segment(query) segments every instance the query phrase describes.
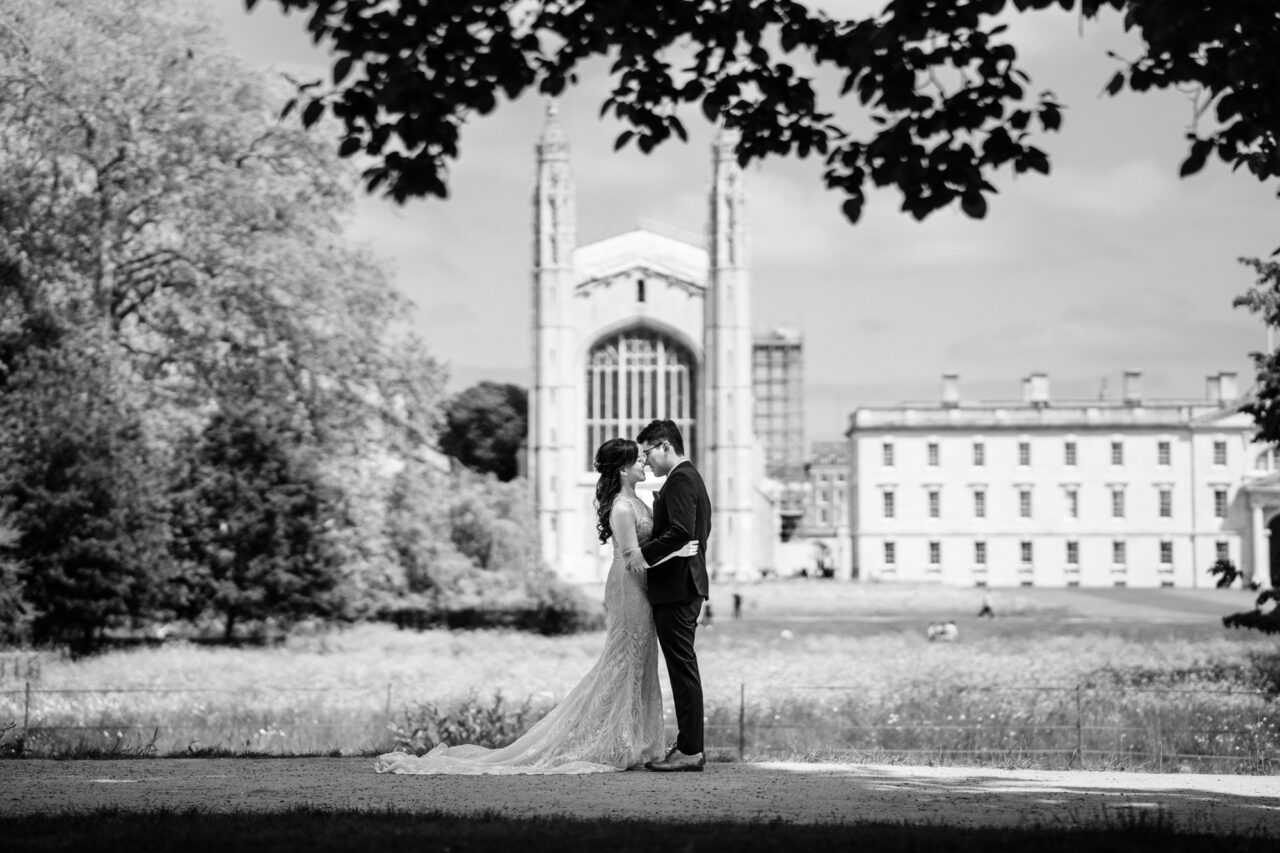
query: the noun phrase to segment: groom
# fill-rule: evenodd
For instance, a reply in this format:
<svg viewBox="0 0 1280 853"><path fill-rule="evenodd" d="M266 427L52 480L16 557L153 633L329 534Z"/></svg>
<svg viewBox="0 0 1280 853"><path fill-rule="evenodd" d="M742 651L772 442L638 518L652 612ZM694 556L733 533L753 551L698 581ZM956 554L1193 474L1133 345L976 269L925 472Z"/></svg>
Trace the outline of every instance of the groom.
<svg viewBox="0 0 1280 853"><path fill-rule="evenodd" d="M656 771L702 771L705 764L703 740L703 696L697 659L694 648L695 631L703 600L708 597L706 550L711 527L711 504L701 476L686 457L681 433L671 420L653 420L636 437L646 464L660 477L667 477L663 487L654 497L652 539L628 557L628 570L648 571L647 586L658 641L664 655L671 684L679 732L677 741L664 758L647 763L646 768ZM691 557L677 557L657 565L662 560L691 541L698 541L698 553Z"/></svg>

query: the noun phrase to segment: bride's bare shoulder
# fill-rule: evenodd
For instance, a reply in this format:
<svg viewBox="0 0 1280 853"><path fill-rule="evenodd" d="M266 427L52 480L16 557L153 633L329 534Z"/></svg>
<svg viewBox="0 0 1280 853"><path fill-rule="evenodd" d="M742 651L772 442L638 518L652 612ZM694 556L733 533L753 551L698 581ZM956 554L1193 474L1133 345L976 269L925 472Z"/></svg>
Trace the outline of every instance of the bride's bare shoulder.
<svg viewBox="0 0 1280 853"><path fill-rule="evenodd" d="M631 501L625 497L621 495L614 499L611 509L611 514L619 516L623 518L634 518L636 515L636 510Z"/></svg>

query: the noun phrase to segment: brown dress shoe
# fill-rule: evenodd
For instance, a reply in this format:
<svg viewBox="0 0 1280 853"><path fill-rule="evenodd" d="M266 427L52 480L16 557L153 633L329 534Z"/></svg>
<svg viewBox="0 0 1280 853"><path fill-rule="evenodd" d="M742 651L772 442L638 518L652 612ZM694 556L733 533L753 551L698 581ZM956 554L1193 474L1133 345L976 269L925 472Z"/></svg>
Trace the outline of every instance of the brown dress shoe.
<svg viewBox="0 0 1280 853"><path fill-rule="evenodd" d="M649 770L660 772L702 772L705 765L705 756L702 752L691 755L687 755L673 748L664 759L651 762L646 765Z"/></svg>

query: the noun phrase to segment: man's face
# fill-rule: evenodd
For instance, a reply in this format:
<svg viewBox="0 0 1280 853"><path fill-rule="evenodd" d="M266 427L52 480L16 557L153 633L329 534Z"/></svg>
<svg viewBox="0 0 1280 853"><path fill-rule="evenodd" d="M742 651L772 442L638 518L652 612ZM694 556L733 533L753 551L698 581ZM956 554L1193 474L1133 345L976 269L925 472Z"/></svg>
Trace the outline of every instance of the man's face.
<svg viewBox="0 0 1280 853"><path fill-rule="evenodd" d="M642 447L642 456L645 462L654 472L658 476L665 476L671 470L671 458L672 454L670 443L664 440Z"/></svg>

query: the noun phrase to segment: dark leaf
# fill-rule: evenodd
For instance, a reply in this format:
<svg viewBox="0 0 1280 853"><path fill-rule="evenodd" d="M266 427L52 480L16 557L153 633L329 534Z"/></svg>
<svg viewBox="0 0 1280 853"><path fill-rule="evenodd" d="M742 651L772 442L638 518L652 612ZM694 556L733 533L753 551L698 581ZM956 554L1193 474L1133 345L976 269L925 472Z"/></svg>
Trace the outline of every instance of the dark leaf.
<svg viewBox="0 0 1280 853"><path fill-rule="evenodd" d="M344 55L337 60L333 67L333 84L339 87L351 71L354 61L352 56L348 55Z"/></svg>
<svg viewBox="0 0 1280 853"><path fill-rule="evenodd" d="M1059 129L1061 125L1061 113L1058 107L1054 105L1046 105L1039 111L1039 117L1042 127L1046 131L1055 131Z"/></svg>
<svg viewBox="0 0 1280 853"><path fill-rule="evenodd" d="M852 224L856 224L859 220L863 209L863 201L861 197L851 197L842 202L842 211L845 216Z"/></svg>
<svg viewBox="0 0 1280 853"><path fill-rule="evenodd" d="M1216 115L1219 122L1226 123L1229 118L1239 113L1238 103L1239 99L1235 93L1228 92L1218 102L1216 108Z"/></svg>
<svg viewBox="0 0 1280 853"><path fill-rule="evenodd" d="M1191 147L1190 153L1181 166L1179 172L1180 177L1187 177L1200 171L1205 165L1208 155L1212 151L1213 143L1211 139L1202 139L1196 138Z"/></svg>
<svg viewBox="0 0 1280 853"><path fill-rule="evenodd" d="M961 202L961 206L964 213L971 218L978 219L984 218L987 212L987 203L985 197L980 193L974 192L963 194Z"/></svg>
<svg viewBox="0 0 1280 853"><path fill-rule="evenodd" d="M342 141L339 147L339 156L344 157L348 157L360 150L362 143L358 137L345 137Z"/></svg>
<svg viewBox="0 0 1280 853"><path fill-rule="evenodd" d="M625 146L635 134L635 130L627 130L618 135L615 141L614 150L616 151Z"/></svg>
<svg viewBox="0 0 1280 853"><path fill-rule="evenodd" d="M1105 90L1108 95L1114 96L1123 88L1125 81L1125 76L1123 72L1117 71L1107 85Z"/></svg>
<svg viewBox="0 0 1280 853"><path fill-rule="evenodd" d="M719 120L723 105L720 101L713 96L708 96L702 100L702 110L705 118L710 122L715 123Z"/></svg>
<svg viewBox="0 0 1280 853"><path fill-rule="evenodd" d="M302 115L302 120L304 127L310 128L319 120L323 113L324 109L324 104L322 100L318 99L312 99L305 108Z"/></svg>

